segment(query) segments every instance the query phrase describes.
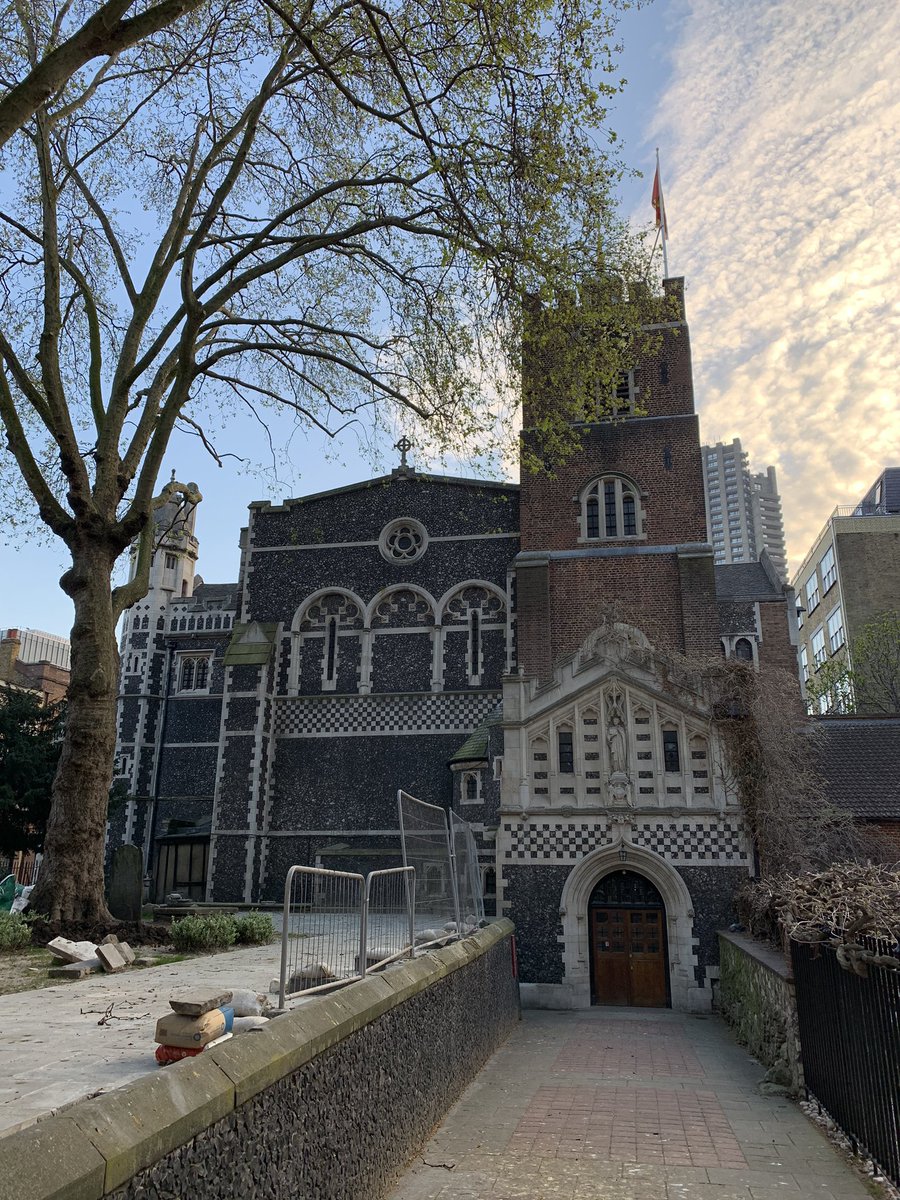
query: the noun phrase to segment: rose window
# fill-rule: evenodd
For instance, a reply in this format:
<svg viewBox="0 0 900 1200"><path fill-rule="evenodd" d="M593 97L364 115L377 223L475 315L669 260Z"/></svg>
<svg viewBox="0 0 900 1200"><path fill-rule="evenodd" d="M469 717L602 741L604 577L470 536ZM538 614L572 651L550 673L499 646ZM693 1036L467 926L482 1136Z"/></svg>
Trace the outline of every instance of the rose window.
<svg viewBox="0 0 900 1200"><path fill-rule="evenodd" d="M380 547L382 555L389 561L400 563L411 562L419 558L425 551L427 544L427 532L419 522L409 519L399 519L386 526L380 538Z"/></svg>

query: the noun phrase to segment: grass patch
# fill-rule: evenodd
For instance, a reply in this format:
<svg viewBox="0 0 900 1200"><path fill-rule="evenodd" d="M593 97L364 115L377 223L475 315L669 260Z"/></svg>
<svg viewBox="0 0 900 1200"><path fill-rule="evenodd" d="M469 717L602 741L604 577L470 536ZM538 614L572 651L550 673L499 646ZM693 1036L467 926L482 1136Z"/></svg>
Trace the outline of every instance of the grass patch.
<svg viewBox="0 0 900 1200"><path fill-rule="evenodd" d="M20 950L6 952L0 955L0 995L7 995L52 986L64 981L49 978L48 969L57 962L49 952L42 948L28 947Z"/></svg>

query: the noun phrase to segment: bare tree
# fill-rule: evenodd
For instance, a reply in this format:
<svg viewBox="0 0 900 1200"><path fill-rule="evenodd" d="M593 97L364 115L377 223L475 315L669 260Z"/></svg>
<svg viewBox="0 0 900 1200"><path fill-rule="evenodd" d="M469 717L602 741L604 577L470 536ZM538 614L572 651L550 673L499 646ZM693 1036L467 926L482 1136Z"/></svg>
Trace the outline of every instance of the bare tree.
<svg viewBox="0 0 900 1200"><path fill-rule="evenodd" d="M613 20L585 0L472 0L463 5L421 0L209 0L99 65L32 91L33 115L7 143L3 163L10 196L0 216L0 410L12 469L43 521L72 556L60 583L75 605L68 718L35 906L57 919L104 919L102 851L115 736L116 620L146 591L156 478L175 429L195 431L215 456L207 420L242 411L263 420L270 407L289 411L299 424L333 433L363 410L405 412L426 423L437 443L488 437L499 387L515 391L524 293L550 313L571 311L572 298L597 273L634 271L628 240L615 220L609 194L620 168L598 147L613 61ZM591 294L592 332L571 347L581 383L541 416L547 431L609 408L644 313L609 289ZM0 54L11 79L51 60L64 4L22 6L20 31L0 36ZM139 571L128 584L112 587L113 563L137 537ZM582 385L589 376L607 386L598 393Z"/></svg>

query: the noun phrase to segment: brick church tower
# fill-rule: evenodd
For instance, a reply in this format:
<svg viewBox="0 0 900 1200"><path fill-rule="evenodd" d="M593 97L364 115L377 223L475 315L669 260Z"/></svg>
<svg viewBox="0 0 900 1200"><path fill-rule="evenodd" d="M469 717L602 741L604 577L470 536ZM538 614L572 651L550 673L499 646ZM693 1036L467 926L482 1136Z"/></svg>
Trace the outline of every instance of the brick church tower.
<svg viewBox="0 0 900 1200"><path fill-rule="evenodd" d="M524 997L529 1004L580 1008L594 1003L708 1009L719 966L715 931L732 921L732 896L754 863L742 813L712 715L712 696L693 662L726 653L712 548L707 539L699 430L694 407L689 340L681 279L669 279L648 326L645 348L616 388L617 415L577 426L580 447L552 472L521 475L521 547L514 564L517 635L516 672L505 678L502 717L503 765L496 846L499 910L516 921ZM525 425L537 424L548 396L541 364L525 377ZM760 621L742 610L733 620L757 627Z"/></svg>
<svg viewBox="0 0 900 1200"><path fill-rule="evenodd" d="M581 446L553 475L523 473L521 488L521 552L516 561L518 609L518 661L527 673L545 678L556 661L578 649L585 637L612 615L642 630L655 646L701 657L719 653L719 622L716 608L714 562L707 538L698 420L694 408L689 335L684 312L683 279L666 279L666 319L650 328L651 348L620 383L621 417L579 428Z"/></svg>

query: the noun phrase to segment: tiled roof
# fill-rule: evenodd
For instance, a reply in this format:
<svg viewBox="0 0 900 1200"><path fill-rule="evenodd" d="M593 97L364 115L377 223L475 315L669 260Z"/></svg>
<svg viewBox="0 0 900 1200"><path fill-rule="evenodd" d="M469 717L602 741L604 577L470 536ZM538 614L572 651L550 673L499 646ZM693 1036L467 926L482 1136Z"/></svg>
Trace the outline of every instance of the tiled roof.
<svg viewBox="0 0 900 1200"><path fill-rule="evenodd" d="M450 758L449 763L487 761L490 728L500 723L502 719L502 705L498 705L496 709L473 731L462 745Z"/></svg>
<svg viewBox="0 0 900 1200"><path fill-rule="evenodd" d="M814 723L813 749L819 768L826 781L828 798L836 805L850 810L865 821L900 821L900 717L819 717Z"/></svg>

